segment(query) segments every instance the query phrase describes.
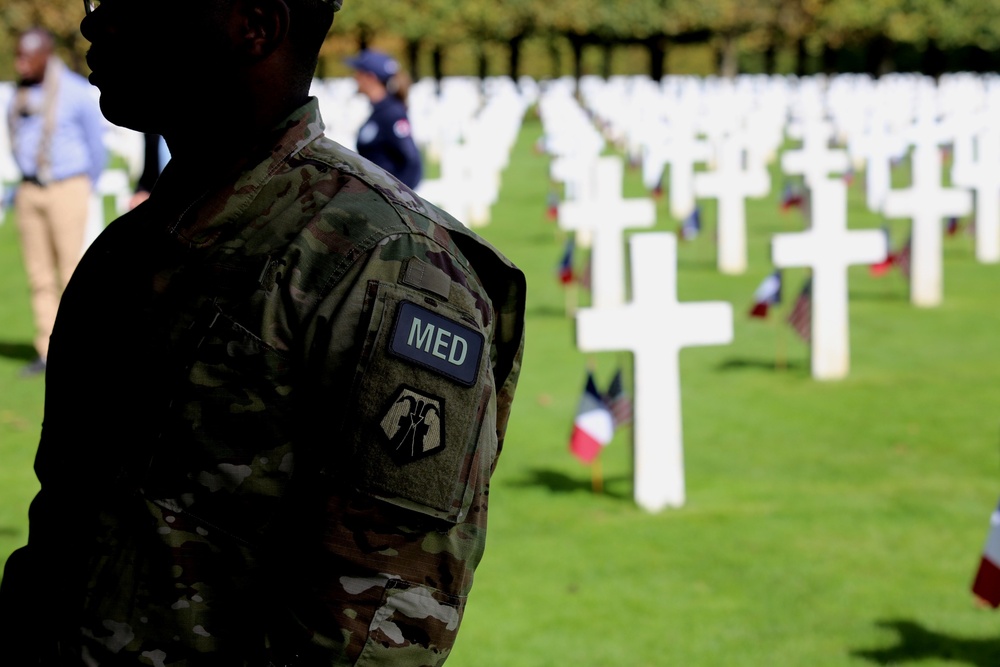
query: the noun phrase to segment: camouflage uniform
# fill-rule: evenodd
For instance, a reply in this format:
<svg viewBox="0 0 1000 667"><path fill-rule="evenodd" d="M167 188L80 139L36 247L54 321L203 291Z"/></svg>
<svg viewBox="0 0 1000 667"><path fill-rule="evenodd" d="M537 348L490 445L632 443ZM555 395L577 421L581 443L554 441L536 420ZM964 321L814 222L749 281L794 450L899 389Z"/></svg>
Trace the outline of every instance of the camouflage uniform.
<svg viewBox="0 0 1000 667"><path fill-rule="evenodd" d="M489 480L502 444L523 347L524 276L495 249L385 173L324 137L314 99L284 122L260 154L228 187L191 197L169 165L147 203L112 224L88 251L66 292L52 341L43 432L35 467L43 488L32 504L30 542L7 563L3 606L22 617L21 644L34 634L55 664L200 666L259 665L439 665L450 652L484 545Z"/></svg>

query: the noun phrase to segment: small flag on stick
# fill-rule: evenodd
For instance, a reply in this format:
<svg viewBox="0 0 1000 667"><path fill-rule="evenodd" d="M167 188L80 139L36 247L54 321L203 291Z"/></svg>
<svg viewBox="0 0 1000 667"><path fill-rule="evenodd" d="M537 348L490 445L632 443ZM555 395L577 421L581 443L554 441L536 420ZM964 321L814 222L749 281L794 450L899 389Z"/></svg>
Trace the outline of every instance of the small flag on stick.
<svg viewBox="0 0 1000 667"><path fill-rule="evenodd" d="M613 421L614 427L617 428L631 422L632 418L633 410L631 401L625 392L623 384L623 377L622 370L619 368L616 372L610 384L604 399L607 406L611 413Z"/></svg>
<svg viewBox="0 0 1000 667"><path fill-rule="evenodd" d="M702 228L700 207L697 207L683 220L679 230L680 239L686 241L690 241L696 238L699 234Z"/></svg>
<svg viewBox="0 0 1000 667"><path fill-rule="evenodd" d="M558 208L560 200L559 194L555 190L551 190L547 195L546 204L546 216L549 221L556 221L558 217Z"/></svg>
<svg viewBox="0 0 1000 667"><path fill-rule="evenodd" d="M896 262L896 253L888 252L886 257L883 261L870 265L870 275L874 277L883 277ZM892 248L890 232L887 225L883 225L881 229L886 241L886 248Z"/></svg>
<svg viewBox="0 0 1000 667"><path fill-rule="evenodd" d="M782 278L780 270L776 270L762 281L754 293L754 303L749 312L749 317L760 318L766 318L770 307L781 303Z"/></svg>
<svg viewBox="0 0 1000 667"><path fill-rule="evenodd" d="M801 188L790 183L786 183L783 189L780 206L781 212L786 212L794 208L802 208L804 201L804 194Z"/></svg>
<svg viewBox="0 0 1000 667"><path fill-rule="evenodd" d="M901 249L895 254L894 261L895 264L900 270L908 282L911 276L911 254L912 236L907 239L907 240Z"/></svg>
<svg viewBox="0 0 1000 667"><path fill-rule="evenodd" d="M597 457L603 447L610 443L613 436L614 426L612 414L597 390L592 373L588 371L586 385L578 407L570 440L570 452L584 463L592 463Z"/></svg>
<svg viewBox="0 0 1000 667"><path fill-rule="evenodd" d="M992 514L990 520L990 527L978 570L972 585L972 591L975 596L993 608L1000 606L1000 504Z"/></svg>
<svg viewBox="0 0 1000 667"><path fill-rule="evenodd" d="M575 276L573 268L573 262L575 247L575 239L571 235L567 240L561 260L558 267L558 276L560 281L564 286L570 284L575 280Z"/></svg>
<svg viewBox="0 0 1000 667"><path fill-rule="evenodd" d="M810 277L804 285L788 317L788 322L797 333L808 343L811 339L811 286L812 278Z"/></svg>

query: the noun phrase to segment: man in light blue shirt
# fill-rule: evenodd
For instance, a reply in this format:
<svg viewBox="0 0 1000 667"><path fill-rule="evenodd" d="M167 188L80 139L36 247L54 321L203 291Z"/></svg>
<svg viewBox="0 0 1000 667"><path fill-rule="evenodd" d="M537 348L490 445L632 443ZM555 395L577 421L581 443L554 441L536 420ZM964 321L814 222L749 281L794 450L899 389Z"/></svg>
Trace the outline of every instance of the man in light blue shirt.
<svg viewBox="0 0 1000 667"><path fill-rule="evenodd" d="M53 53L54 42L51 34L41 29L33 29L23 33L18 42L14 65L20 80L7 113L14 158L23 176L15 200L15 212L22 243L23 256L32 298L36 332L34 344L39 356L21 372L26 376L44 373L49 338L62 292L82 254L91 190L104 168L107 156L103 141L105 122L87 80L67 68Z"/></svg>

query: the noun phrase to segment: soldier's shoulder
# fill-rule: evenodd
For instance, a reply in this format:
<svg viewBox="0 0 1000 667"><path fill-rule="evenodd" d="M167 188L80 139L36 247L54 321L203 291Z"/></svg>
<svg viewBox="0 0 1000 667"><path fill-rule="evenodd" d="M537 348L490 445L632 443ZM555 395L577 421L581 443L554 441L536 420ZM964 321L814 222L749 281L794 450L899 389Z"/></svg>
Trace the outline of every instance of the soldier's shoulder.
<svg viewBox="0 0 1000 667"><path fill-rule="evenodd" d="M302 153L303 157L320 162L354 182L346 184L338 198L338 203L354 194L366 191L377 194L387 206L399 209L404 216L406 212L427 218L447 225L460 224L448 215L419 197L415 192L382 168L326 137L320 137L308 145Z"/></svg>
<svg viewBox="0 0 1000 667"><path fill-rule="evenodd" d="M327 206L339 216L347 212L353 216L357 216L372 228L381 229L385 236L401 233L410 233L425 236L461 256L474 247L483 250L474 254L485 254L496 258L501 264L512 265L497 249L469 229L449 213L423 199L407 186L383 169L326 137L321 137L311 143L303 152L302 157L325 165L342 179L342 185Z"/></svg>

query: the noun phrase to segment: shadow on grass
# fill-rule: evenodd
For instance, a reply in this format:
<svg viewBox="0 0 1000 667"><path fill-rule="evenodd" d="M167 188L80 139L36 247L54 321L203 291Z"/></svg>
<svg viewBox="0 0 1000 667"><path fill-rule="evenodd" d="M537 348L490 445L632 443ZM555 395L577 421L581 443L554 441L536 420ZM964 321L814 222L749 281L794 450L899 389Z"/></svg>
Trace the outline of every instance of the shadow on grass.
<svg viewBox="0 0 1000 667"><path fill-rule="evenodd" d="M561 307L548 304L541 304L526 308L526 315L542 318L547 318L566 319L567 317L565 306Z"/></svg>
<svg viewBox="0 0 1000 667"><path fill-rule="evenodd" d="M943 659L976 667L995 667L1000 664L1000 637L972 638L957 637L932 631L913 621L905 620L887 620L878 622L878 626L894 630L898 635L896 645L889 648L879 649L853 650L852 655L880 665L895 665L931 659Z"/></svg>
<svg viewBox="0 0 1000 667"><path fill-rule="evenodd" d="M908 293L903 289L893 287L882 291L876 291L872 290L858 291L851 290L849 293L849 300L853 301L888 302L908 302Z"/></svg>
<svg viewBox="0 0 1000 667"><path fill-rule="evenodd" d="M24 361L28 362L34 360L38 355L31 343L21 343L4 341L0 341L0 357Z"/></svg>
<svg viewBox="0 0 1000 667"><path fill-rule="evenodd" d="M786 360L782 369L777 368L775 360L766 359L728 359L717 365L717 370L722 371L742 371L746 370L763 371L768 371L777 373L807 370L809 367L807 362L803 360Z"/></svg>
<svg viewBox="0 0 1000 667"><path fill-rule="evenodd" d="M8 527L0 526L0 537L20 537L22 533L20 529Z"/></svg>
<svg viewBox="0 0 1000 667"><path fill-rule="evenodd" d="M542 487L553 493L593 493L592 481L584 475L577 477L572 477L561 472L551 470L535 469L528 472L527 478L507 483L507 485L519 488ZM609 488L610 485L619 486L628 486L622 482L629 482L630 478L623 475L604 477L603 495L617 499L630 500L632 496L626 491Z"/></svg>
<svg viewBox="0 0 1000 667"><path fill-rule="evenodd" d="M712 257L699 258L687 257L679 257L677 261L678 270L703 271L715 271L717 262L714 256Z"/></svg>

